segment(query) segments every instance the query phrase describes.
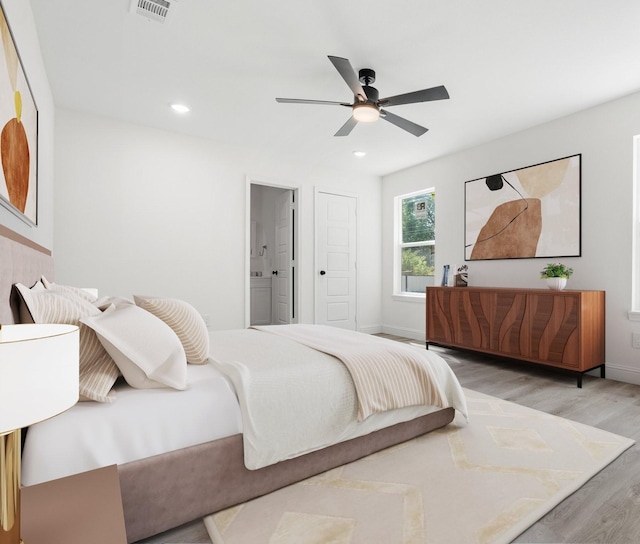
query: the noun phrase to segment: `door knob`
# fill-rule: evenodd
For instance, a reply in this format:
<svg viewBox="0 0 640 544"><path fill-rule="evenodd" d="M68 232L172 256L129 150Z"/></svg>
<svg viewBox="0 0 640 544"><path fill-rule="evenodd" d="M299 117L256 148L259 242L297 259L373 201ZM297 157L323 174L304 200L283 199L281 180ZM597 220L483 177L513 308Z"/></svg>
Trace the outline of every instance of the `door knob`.
<svg viewBox="0 0 640 544"><path fill-rule="evenodd" d="M322 270L320 271L320 275L325 275L326 273L326 271Z"/></svg>

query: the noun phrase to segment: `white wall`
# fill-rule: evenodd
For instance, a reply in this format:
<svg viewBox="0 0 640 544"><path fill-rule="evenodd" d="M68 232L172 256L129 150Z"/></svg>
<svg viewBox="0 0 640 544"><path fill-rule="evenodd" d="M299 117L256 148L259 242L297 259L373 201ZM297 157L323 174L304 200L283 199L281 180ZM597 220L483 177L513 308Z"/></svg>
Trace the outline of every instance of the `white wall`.
<svg viewBox="0 0 640 544"><path fill-rule="evenodd" d="M640 133L640 93L638 93L453 155L444 157L383 178L383 255L391 255L393 250L393 196L432 186L436 187L437 247L436 273L446 264L464 264L464 182L499 172L507 171L575 154L582 153L582 256L578 258L562 258L564 262L575 269L568 288L606 290L606 357L608 377L640 384L640 350L631 348L631 333L640 331L640 323L628 321L628 312L631 308L633 208L633 136ZM518 259L510 260L468 262L471 285L545 288L538 273L546 263L555 259ZM425 304L398 302L392 298L392 263L386 258L383 270L383 330L424 339L425 321Z"/></svg>
<svg viewBox="0 0 640 544"><path fill-rule="evenodd" d="M271 164L260 163L260 172L254 173L250 150L66 110L56 110L55 219L56 273L58 283L98 287L101 293L114 295L157 294L181 298L193 304L201 313L210 315L213 330L243 327L247 278L245 263L249 250L245 245L247 175L258 181L280 180L281 184L299 188L301 250L300 261L300 322L314 322L314 189L346 186L360 197L361 229L358 243L368 250L360 252L359 275L359 324L361 328L380 330L381 319L380 296L381 275L380 177L340 174L327 167L321 171L296 162L295 157L273 157Z"/></svg>
<svg viewBox="0 0 640 544"><path fill-rule="evenodd" d="M53 249L53 188L54 124L54 104L41 55L39 43L30 4L22 0L3 0L2 5L29 83L38 109L38 222L37 226L27 223L3 206L0 206L0 223L49 249ZM0 183L5 183L1 178Z"/></svg>

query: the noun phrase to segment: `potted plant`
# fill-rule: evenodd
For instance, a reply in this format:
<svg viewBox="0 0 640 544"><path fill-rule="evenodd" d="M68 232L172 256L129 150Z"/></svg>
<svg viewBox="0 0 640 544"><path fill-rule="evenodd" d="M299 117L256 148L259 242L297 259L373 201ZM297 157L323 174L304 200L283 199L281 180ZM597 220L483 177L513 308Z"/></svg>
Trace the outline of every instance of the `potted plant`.
<svg viewBox="0 0 640 544"><path fill-rule="evenodd" d="M548 287L557 290L563 290L566 286L567 280L573 273L573 269L559 262L557 263L549 263L541 272L540 278L546 279Z"/></svg>

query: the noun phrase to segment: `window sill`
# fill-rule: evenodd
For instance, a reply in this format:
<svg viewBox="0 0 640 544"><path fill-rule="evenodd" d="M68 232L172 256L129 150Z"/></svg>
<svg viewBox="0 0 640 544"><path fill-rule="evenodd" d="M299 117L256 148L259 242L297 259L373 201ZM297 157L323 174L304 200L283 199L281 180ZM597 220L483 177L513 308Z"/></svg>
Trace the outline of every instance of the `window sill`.
<svg viewBox="0 0 640 544"><path fill-rule="evenodd" d="M402 294L393 294L391 298L395 301L403 302L420 303L425 304L426 295L421 293L410 294L408 293L404 293Z"/></svg>
<svg viewBox="0 0 640 544"><path fill-rule="evenodd" d="M629 311L628 314L628 319L631 321L636 321L640 322L640 311Z"/></svg>

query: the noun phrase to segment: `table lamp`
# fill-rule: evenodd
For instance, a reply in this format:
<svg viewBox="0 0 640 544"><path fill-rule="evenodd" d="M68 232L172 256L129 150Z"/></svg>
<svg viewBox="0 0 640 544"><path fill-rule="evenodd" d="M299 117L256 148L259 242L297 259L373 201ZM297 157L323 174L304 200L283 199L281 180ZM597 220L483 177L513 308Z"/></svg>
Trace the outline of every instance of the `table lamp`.
<svg viewBox="0 0 640 544"><path fill-rule="evenodd" d="M79 394L79 331L77 326L58 324L0 325L0 544L22 544L20 537L20 487L21 429L38 422L52 417L68 409L77 402Z"/></svg>

